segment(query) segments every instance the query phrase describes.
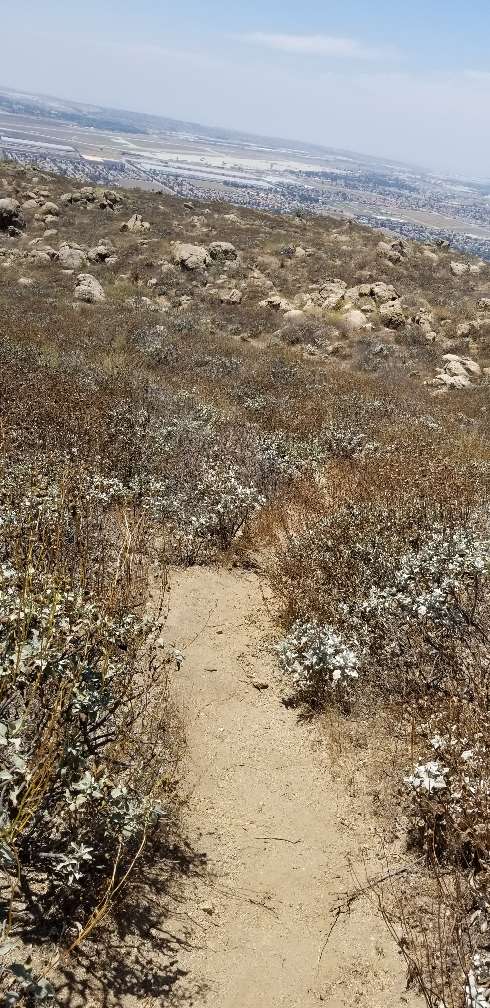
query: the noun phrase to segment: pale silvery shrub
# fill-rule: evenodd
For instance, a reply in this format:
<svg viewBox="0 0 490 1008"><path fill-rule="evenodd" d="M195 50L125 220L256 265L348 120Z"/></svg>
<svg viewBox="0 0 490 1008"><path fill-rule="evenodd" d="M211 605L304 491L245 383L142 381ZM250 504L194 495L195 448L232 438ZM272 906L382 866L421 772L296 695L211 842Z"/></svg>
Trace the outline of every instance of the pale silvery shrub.
<svg viewBox="0 0 490 1008"><path fill-rule="evenodd" d="M333 688L347 685L358 678L360 661L356 653L330 625L320 624L316 619L307 621L297 620L287 637L281 642L277 648L282 669L291 680L294 690L303 696L308 697L315 701L320 700Z"/></svg>
<svg viewBox="0 0 490 1008"><path fill-rule="evenodd" d="M447 786L446 775L448 768L443 766L436 759L423 764L419 764L415 769L412 775L405 778L405 782L409 788L418 793L424 793L431 795L435 792L445 790Z"/></svg>
<svg viewBox="0 0 490 1008"><path fill-rule="evenodd" d="M374 586L365 606L366 613L392 614L401 613L418 620L453 621L460 622L460 595L474 578L480 578L490 572L490 542L475 531L463 529L449 529L436 525L419 549L413 549L402 556L397 565L397 572L392 584L383 589Z"/></svg>
<svg viewBox="0 0 490 1008"><path fill-rule="evenodd" d="M467 982L465 990L465 996L466 1008L490 1008L490 955L486 952L478 952L473 957L472 968L468 971Z"/></svg>

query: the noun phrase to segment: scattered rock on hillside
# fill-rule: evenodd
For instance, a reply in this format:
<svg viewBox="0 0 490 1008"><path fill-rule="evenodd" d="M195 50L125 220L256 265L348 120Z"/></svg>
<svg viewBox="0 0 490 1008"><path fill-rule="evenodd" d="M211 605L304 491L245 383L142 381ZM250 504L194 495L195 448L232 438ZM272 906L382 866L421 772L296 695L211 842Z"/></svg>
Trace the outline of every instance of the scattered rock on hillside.
<svg viewBox="0 0 490 1008"><path fill-rule="evenodd" d="M0 200L0 232L7 232L10 236L14 237L20 233L26 226L25 218L22 215L19 202L13 198L4 198Z"/></svg>
<svg viewBox="0 0 490 1008"><path fill-rule="evenodd" d="M191 271L208 267L212 263L207 247L178 242L173 245L173 259L183 269Z"/></svg>
<svg viewBox="0 0 490 1008"><path fill-rule="evenodd" d="M450 264L450 269L453 275L457 277L463 275L469 271L469 267L467 263L452 261Z"/></svg>
<svg viewBox="0 0 490 1008"><path fill-rule="evenodd" d="M83 188L65 193L60 198L60 203L66 205L72 205L76 204L84 206L95 205L102 209L110 209L114 211L120 208L123 202L123 195L112 190L103 190L102 193L94 187L83 187Z"/></svg>
<svg viewBox="0 0 490 1008"><path fill-rule="evenodd" d="M78 275L74 295L76 299L88 303L104 302L105 298L105 293L99 281L90 274L82 273Z"/></svg>
<svg viewBox="0 0 490 1008"><path fill-rule="evenodd" d="M233 261L238 259L238 253L235 247L232 243L223 241L214 241L209 246L209 253L213 259L223 261Z"/></svg>
<svg viewBox="0 0 490 1008"><path fill-rule="evenodd" d="M318 297L323 310L331 310L339 306L343 299L348 285L342 280L338 279L333 279L323 283L318 292Z"/></svg>
<svg viewBox="0 0 490 1008"><path fill-rule="evenodd" d="M475 380L481 378L482 373L479 364L474 360L454 354L446 354L443 356L444 366L437 373L431 384L442 389L465 389L470 388Z"/></svg>
<svg viewBox="0 0 490 1008"><path fill-rule="evenodd" d="M111 260L116 261L112 244L105 242L101 242L100 244L88 250L87 255L88 260L93 263L106 262L111 259Z"/></svg>
<svg viewBox="0 0 490 1008"><path fill-rule="evenodd" d="M359 309L351 308L344 312L341 316L342 323L348 331L354 331L362 328L368 325L368 320L365 314Z"/></svg>
<svg viewBox="0 0 490 1008"><path fill-rule="evenodd" d="M259 304L260 307L272 309L276 311L282 310L283 311L289 311L292 307L288 300L276 291L273 291L263 300Z"/></svg>
<svg viewBox="0 0 490 1008"><path fill-rule="evenodd" d="M435 342L437 338L437 335L433 328L433 317L431 311L424 311L415 315L413 319L414 323L419 326L424 336L428 342Z"/></svg>
<svg viewBox="0 0 490 1008"><path fill-rule="evenodd" d="M39 218L44 219L48 217L55 218L59 216L59 209L58 205L53 202L47 201L38 209L37 215Z"/></svg>
<svg viewBox="0 0 490 1008"><path fill-rule="evenodd" d="M68 269L78 269L86 264L87 257L84 251L78 246L72 245L65 242L60 245L58 252L58 259L63 268Z"/></svg>
<svg viewBox="0 0 490 1008"><path fill-rule="evenodd" d="M385 326L389 328L395 329L403 327L407 321L400 301L396 300L394 301L388 301L380 305L379 310L380 317Z"/></svg>
<svg viewBox="0 0 490 1008"><path fill-rule="evenodd" d="M378 253L384 256L387 260L393 264L400 262L408 253L408 246L403 240L391 241L393 242L384 241L380 241L377 246Z"/></svg>
<svg viewBox="0 0 490 1008"><path fill-rule="evenodd" d="M230 289L220 290L218 295L219 299L222 304L237 304L241 303L243 296L241 291L237 288Z"/></svg>
<svg viewBox="0 0 490 1008"><path fill-rule="evenodd" d="M292 309L285 312L284 316L284 320L295 325L298 325L305 321L307 317L304 311L297 309Z"/></svg>
<svg viewBox="0 0 490 1008"><path fill-rule="evenodd" d="M128 231L132 233L137 232L150 231L150 223L143 220L141 214L135 213L127 222L122 224L120 229L122 233Z"/></svg>

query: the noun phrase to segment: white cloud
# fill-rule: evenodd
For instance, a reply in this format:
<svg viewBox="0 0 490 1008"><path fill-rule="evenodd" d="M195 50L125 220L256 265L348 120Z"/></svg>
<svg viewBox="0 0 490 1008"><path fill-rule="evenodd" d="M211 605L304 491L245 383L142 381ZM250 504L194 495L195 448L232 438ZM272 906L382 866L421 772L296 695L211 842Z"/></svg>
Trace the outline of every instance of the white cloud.
<svg viewBox="0 0 490 1008"><path fill-rule="evenodd" d="M273 33L254 32L235 36L241 41L288 53L305 54L320 54L349 59L377 59L389 55L394 56L394 50L371 48L353 38L324 35L320 34L310 35L277 34Z"/></svg>

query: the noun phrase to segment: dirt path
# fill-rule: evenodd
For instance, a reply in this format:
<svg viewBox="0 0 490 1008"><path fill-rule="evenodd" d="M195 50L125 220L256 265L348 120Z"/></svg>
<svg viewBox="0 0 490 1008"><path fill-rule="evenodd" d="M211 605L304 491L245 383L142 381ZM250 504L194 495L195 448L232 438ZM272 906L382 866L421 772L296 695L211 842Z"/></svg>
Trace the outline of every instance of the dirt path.
<svg viewBox="0 0 490 1008"><path fill-rule="evenodd" d="M266 641L271 631L258 580L252 575L194 569L174 575L166 634L186 655L175 684L175 699L181 710L187 729L189 805L186 816L187 833L194 849L207 855L208 871L204 878L189 880L178 916L168 927L192 946L179 953L179 966L189 974L181 980L183 1000L189 982L189 1002L214 1008L304 1008L325 1001L333 1007L357 1004L375 1008L407 1002L404 965L370 902L363 898L350 913L340 918L321 957L336 898L352 885L349 861L363 874L361 849L369 829L361 794L355 803L330 771L328 753L314 728L297 724L297 716L279 703ZM271 683L268 689L257 690L249 679ZM350 824L357 822L360 829L353 833Z"/></svg>

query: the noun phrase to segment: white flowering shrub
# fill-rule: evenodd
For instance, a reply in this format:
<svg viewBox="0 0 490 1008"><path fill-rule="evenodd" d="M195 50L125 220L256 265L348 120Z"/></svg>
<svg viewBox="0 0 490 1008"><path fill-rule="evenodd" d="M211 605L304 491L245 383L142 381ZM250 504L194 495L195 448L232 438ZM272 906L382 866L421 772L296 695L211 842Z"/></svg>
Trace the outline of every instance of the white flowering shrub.
<svg viewBox="0 0 490 1008"><path fill-rule="evenodd" d="M322 428L320 432L309 440L308 447L312 458L316 458L320 463L331 457L344 460L362 460L369 454L375 452L379 446L376 441L370 438L366 431L360 430L347 422L343 424L334 422Z"/></svg>
<svg viewBox="0 0 490 1008"><path fill-rule="evenodd" d="M329 625L321 625L314 619L307 622L296 621L287 637L279 644L277 649L282 670L288 678L293 689L300 698L316 703L323 701L334 689L348 686L358 677L360 664L359 658L355 651L344 642L339 634Z"/></svg>
<svg viewBox="0 0 490 1008"><path fill-rule="evenodd" d="M490 954L486 951L474 953L471 967L468 972L465 990L465 1002L466 1008L490 1008Z"/></svg>
<svg viewBox="0 0 490 1008"><path fill-rule="evenodd" d="M24 899L24 924L31 928L36 920L49 920L51 931L77 937L70 920L78 920L81 935L97 907L101 893L117 885L154 828L167 817L167 796L161 782L166 780L168 756L166 736L147 737L142 719L146 690L152 688L152 673L142 655L148 639L148 628L131 606L139 565L128 568L117 532L117 509L128 506L131 496L120 481L79 467L48 483L44 471L21 464L4 470L0 493L0 887L11 895L14 905ZM49 990L23 962L16 964L18 984L33 998ZM20 933L15 913L7 901L0 931L4 944ZM155 678L155 702L165 711L165 690ZM131 528L128 511L125 526ZM142 548L137 534L133 542Z"/></svg>
<svg viewBox="0 0 490 1008"><path fill-rule="evenodd" d="M441 765L439 761L432 760L425 764L419 764L411 775L405 778L405 782L410 789L418 795L422 794L430 796L447 788L446 775L449 769Z"/></svg>
<svg viewBox="0 0 490 1008"><path fill-rule="evenodd" d="M455 529L437 526L430 530L426 540L422 540L418 549L412 549L400 557L393 582L384 589L374 586L365 607L367 612L375 611L384 614L394 615L405 613L410 619L442 621L449 628L456 629L467 624L464 607L467 600L473 597L475 583L490 573L490 539L482 537L481 533L467 529Z"/></svg>

